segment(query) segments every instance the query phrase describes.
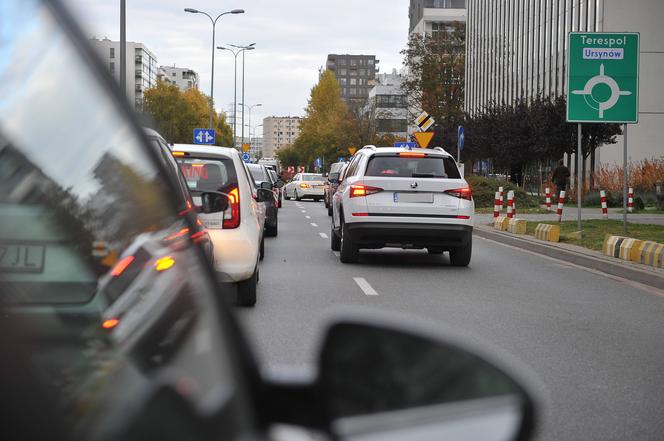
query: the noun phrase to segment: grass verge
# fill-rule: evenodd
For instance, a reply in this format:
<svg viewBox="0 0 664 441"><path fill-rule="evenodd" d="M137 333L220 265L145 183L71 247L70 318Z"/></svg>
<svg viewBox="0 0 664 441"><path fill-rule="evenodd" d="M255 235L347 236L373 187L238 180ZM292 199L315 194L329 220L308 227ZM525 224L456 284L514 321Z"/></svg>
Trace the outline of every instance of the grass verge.
<svg viewBox="0 0 664 441"><path fill-rule="evenodd" d="M535 228L540 223L559 225L561 226L561 242L582 246L594 250L601 251L605 235L607 234L625 236L642 240L647 240L664 243L664 226L660 225L628 223L628 233L624 234L622 221L612 220L588 220L582 222L584 234L581 240L571 237L571 233L578 231L577 221L565 221L560 223L548 221L529 221L527 224L527 234L534 235Z"/></svg>

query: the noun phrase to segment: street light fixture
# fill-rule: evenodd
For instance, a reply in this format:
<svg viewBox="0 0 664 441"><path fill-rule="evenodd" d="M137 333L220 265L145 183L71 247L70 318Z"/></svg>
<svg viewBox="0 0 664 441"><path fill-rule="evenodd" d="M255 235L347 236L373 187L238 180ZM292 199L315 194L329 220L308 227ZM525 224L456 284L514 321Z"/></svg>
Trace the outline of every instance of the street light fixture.
<svg viewBox="0 0 664 441"><path fill-rule="evenodd" d="M262 103L260 103L252 105L247 105L243 103L239 103L239 105L243 107L243 111L246 106L249 110L249 117L248 126L250 130L250 134L249 135L251 141L251 112L252 108L262 106ZM243 141L244 143L244 138Z"/></svg>
<svg viewBox="0 0 664 441"><path fill-rule="evenodd" d="M237 118L236 111L238 103L237 102L237 57L242 51L242 53L246 50L255 50L255 43L245 46L227 45L237 49L233 49L222 46L218 46L217 49L221 50L225 50L231 52L234 56L234 95L233 118L233 147L236 148L236 122ZM244 133L244 127L242 127L242 132ZM243 143L244 141L244 135L243 136ZM243 84L244 86L244 79ZM243 124L244 126L244 119Z"/></svg>
<svg viewBox="0 0 664 441"><path fill-rule="evenodd" d="M212 37L212 50L211 73L211 82L210 105L210 117L209 128L213 128L214 100L214 62L215 58L214 56L216 24L219 19L223 16L229 14L241 14L245 12L243 9L234 9L230 11L224 12L220 14L215 18L213 20L212 16L205 12L192 8L185 8L184 11L188 13L202 14L208 17L211 21L213 30Z"/></svg>
<svg viewBox="0 0 664 441"><path fill-rule="evenodd" d="M244 103L245 97L244 95L245 91L245 57L243 52L242 65L242 100ZM252 43L246 46L229 45L237 48L247 50L254 49L256 43ZM242 143L244 143L244 106L242 109Z"/></svg>

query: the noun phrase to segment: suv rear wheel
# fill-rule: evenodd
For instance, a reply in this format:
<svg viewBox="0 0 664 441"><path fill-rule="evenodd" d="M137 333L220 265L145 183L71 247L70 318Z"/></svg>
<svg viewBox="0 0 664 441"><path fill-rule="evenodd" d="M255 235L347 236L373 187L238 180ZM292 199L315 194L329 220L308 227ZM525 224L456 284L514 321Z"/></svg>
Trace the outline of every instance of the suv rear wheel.
<svg viewBox="0 0 664 441"><path fill-rule="evenodd" d="M331 247L332 251L340 251L341 249L341 239L339 235L335 232L334 227L333 225L332 225L330 233Z"/></svg>
<svg viewBox="0 0 664 441"><path fill-rule="evenodd" d="M256 294L258 278L258 266L252 275L249 279L237 283L237 305L245 307L251 307L255 306L256 302Z"/></svg>
<svg viewBox="0 0 664 441"><path fill-rule="evenodd" d="M472 253L472 240L468 240L470 241L464 246L452 248L449 252L450 256L451 265L461 267L468 266L470 262Z"/></svg>
<svg viewBox="0 0 664 441"><path fill-rule="evenodd" d="M340 257L341 263L357 263L359 256L359 249L350 236L348 228L344 222L341 229Z"/></svg>

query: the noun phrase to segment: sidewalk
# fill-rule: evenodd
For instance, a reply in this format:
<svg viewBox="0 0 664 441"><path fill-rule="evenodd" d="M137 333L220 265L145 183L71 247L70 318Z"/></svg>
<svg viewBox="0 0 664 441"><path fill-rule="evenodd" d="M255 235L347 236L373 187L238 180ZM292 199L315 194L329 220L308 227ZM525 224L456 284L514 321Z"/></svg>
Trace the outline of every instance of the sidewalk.
<svg viewBox="0 0 664 441"><path fill-rule="evenodd" d="M664 225L664 214L647 213L647 211L642 211L637 213L628 213L628 222L634 223L645 224ZM557 220L556 207L553 205L551 214L520 214L517 202L517 217L523 219L530 221L553 221ZM604 219L600 208L582 208L582 220L600 219ZM577 220L577 208L574 206L565 206L563 213L563 221L572 221ZM493 221L493 213L475 214L475 225L486 225ZM620 208L609 208L609 219L622 221L623 215ZM501 214L506 215L505 208Z"/></svg>
<svg viewBox="0 0 664 441"><path fill-rule="evenodd" d="M575 245L542 241L528 235L517 235L496 230L487 225L493 217L488 217L486 222L482 223L477 215L474 231L478 236L558 259L562 261L574 264L656 288L664 295L664 270L632 262L606 256L599 252ZM548 216L546 215L531 215L535 216ZM527 214L522 217L527 218Z"/></svg>

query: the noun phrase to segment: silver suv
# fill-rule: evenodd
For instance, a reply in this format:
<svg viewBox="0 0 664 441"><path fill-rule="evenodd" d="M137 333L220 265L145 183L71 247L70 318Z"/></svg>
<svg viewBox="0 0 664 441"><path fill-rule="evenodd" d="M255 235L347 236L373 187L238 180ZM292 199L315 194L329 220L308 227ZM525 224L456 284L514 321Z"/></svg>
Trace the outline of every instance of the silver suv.
<svg viewBox="0 0 664 441"><path fill-rule="evenodd" d="M332 198L333 214L331 232L331 249L340 252L340 260L345 263L357 262L360 248L373 249L388 247L408 249L427 249L430 254L440 254L449 250L451 264L457 266L467 266L471 260L474 205L471 188L461 175L453 157L441 148L409 150L401 148L366 146L354 155L336 192Z"/></svg>

